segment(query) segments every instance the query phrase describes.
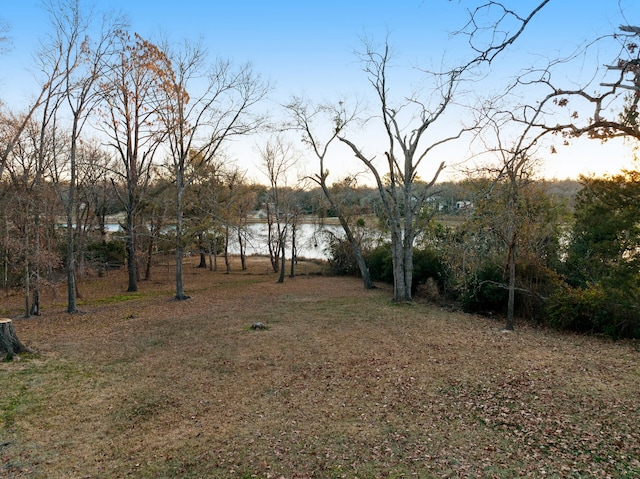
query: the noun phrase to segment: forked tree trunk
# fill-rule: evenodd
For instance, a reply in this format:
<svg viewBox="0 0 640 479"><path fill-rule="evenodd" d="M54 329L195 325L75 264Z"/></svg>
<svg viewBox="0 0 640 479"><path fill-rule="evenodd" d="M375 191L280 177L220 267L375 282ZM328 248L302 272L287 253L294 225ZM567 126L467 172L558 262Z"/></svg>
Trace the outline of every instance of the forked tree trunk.
<svg viewBox="0 0 640 479"><path fill-rule="evenodd" d="M7 318L0 318L0 356L4 356L4 358L9 360L13 358L14 355L27 352L31 353L35 351L23 345L17 337L14 329L12 320Z"/></svg>

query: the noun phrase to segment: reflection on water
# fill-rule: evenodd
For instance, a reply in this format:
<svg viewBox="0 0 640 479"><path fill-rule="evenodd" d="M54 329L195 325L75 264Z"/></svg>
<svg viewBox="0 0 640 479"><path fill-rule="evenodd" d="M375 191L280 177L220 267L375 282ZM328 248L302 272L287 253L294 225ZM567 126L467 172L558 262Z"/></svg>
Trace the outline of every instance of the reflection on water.
<svg viewBox="0 0 640 479"><path fill-rule="evenodd" d="M320 225L308 223L298 224L296 231L297 255L302 258L317 259L328 259L327 250L329 233L342 235L342 228L337 225ZM252 223L248 227L246 250L246 255L268 255L267 234L268 228L266 223ZM229 249L231 254L239 254L239 247L236 234L232 234L230 240ZM286 257L290 257L291 253L291 231L289 227L288 231ZM112 232L123 231L118 224L106 224L107 231Z"/></svg>
<svg viewBox="0 0 640 479"><path fill-rule="evenodd" d="M327 259L328 232L341 235L342 231L341 227L336 225L320 225L305 223L298 225L296 229L296 238L297 256L312 259ZM268 255L267 234L268 229L265 223L249 224L246 251L246 255ZM233 254L239 254L239 247L237 238L234 234L230 239L229 251ZM291 252L291 236L289 227L288 231L286 256L290 258Z"/></svg>

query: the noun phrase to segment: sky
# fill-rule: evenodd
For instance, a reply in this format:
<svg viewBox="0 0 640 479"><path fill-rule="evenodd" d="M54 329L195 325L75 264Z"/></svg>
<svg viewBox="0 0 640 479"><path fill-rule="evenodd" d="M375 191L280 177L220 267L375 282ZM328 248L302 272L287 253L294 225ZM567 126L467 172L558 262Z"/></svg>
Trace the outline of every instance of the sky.
<svg viewBox="0 0 640 479"><path fill-rule="evenodd" d="M361 51L365 37L380 45L387 39L395 52L393 86L400 95L418 80L415 67L426 69L456 64L470 57L466 41L450 34L466 24L468 16L466 9L477 2L462 0L341 0L306 1L264 0L229 1L211 0L96 0L94 5L123 13L129 17L131 30L151 40L162 35L176 41L202 39L212 58L226 58L238 64L250 61L256 70L274 85L269 107L273 112L292 95L303 95L315 102L334 101L341 97L362 99L375 105L370 86L355 53ZM518 69L567 55L598 36L613 33L620 24L640 24L640 3L636 0L586 0L579 2L551 0L527 28L521 38L494 67L489 80L474 86L474 95L484 94L501 85ZM39 0L0 0L0 17L11 25L12 51L0 56L0 96L9 106L25 105L33 91L33 55L48 30L47 18ZM631 147L616 141L603 145L591 142L573 142L572 147L560 148L557 155L543 155L544 175L558 178L575 177L582 173L610 173L631 165ZM437 150L425 165L424 178L428 177L442 160L450 165L442 179L454 177L460 164L470 155L468 145L462 140L454 148ZM230 154L252 171L258 163L256 149L262 139L251 138L241 145L230 145ZM338 175L362 169L355 158L337 150L332 160ZM574 76L592 75L596 65L582 63L565 72L567 81L574 81ZM504 0L525 13L538 0ZM371 139L370 153L382 156L384 148ZM604 64L609 52L603 50L597 60Z"/></svg>

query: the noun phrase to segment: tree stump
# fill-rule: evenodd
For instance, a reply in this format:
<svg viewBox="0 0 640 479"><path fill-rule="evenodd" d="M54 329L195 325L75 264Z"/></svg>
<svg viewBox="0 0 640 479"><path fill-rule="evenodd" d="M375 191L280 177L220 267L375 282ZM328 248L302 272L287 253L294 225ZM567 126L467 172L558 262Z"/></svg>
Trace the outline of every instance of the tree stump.
<svg viewBox="0 0 640 479"><path fill-rule="evenodd" d="M4 356L5 359L12 359L14 355L27 352L31 353L35 351L23 345L18 338L13 327L13 323L11 319L5 318L0 318L0 356Z"/></svg>

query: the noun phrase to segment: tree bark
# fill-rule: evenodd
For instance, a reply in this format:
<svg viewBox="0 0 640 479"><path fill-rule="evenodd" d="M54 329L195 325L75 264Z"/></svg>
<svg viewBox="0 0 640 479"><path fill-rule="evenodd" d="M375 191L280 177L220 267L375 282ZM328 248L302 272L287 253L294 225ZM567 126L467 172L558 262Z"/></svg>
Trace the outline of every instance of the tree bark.
<svg viewBox="0 0 640 479"><path fill-rule="evenodd" d="M13 327L13 323L11 319L5 318L0 318L0 355L4 355L4 358L9 360L13 358L14 355L27 352L31 353L35 351L23 345L18 338Z"/></svg>
<svg viewBox="0 0 640 479"><path fill-rule="evenodd" d="M239 250L241 263L241 267L242 271L247 271L246 256L244 240L241 229L239 227L238 232L238 236Z"/></svg>
<svg viewBox="0 0 640 479"><path fill-rule="evenodd" d="M128 281L128 285L127 292L134 292L138 290L137 279L136 248L135 241L134 220L132 208L131 204L127 205L126 228L126 247L127 259Z"/></svg>
<svg viewBox="0 0 640 479"><path fill-rule="evenodd" d="M206 269L207 265L206 264L206 252L203 239L203 234L199 232L198 237L199 258L200 257L199 263L197 267L198 268Z"/></svg>
<svg viewBox="0 0 640 479"><path fill-rule="evenodd" d="M508 257L509 276L508 299L507 318L504 330L514 330L514 320L515 298L516 263L516 240L515 235L513 235L511 244L509 246Z"/></svg>
<svg viewBox="0 0 640 479"><path fill-rule="evenodd" d="M184 178L184 173L180 168L177 172L177 186L176 209L176 292L174 300L184 300L189 299L189 296L185 294L183 282L183 257L184 253L183 234L183 200L184 186L183 182Z"/></svg>
<svg viewBox="0 0 640 479"><path fill-rule="evenodd" d="M291 226L291 256L290 273L289 277L294 279L295 275L295 265L297 261L296 237L296 221L294 221Z"/></svg>
<svg viewBox="0 0 640 479"><path fill-rule="evenodd" d="M280 268L280 272L279 276L278 283L282 283L284 282L285 270L285 242L283 238L280 244L280 252L281 256L280 257L281 263Z"/></svg>

